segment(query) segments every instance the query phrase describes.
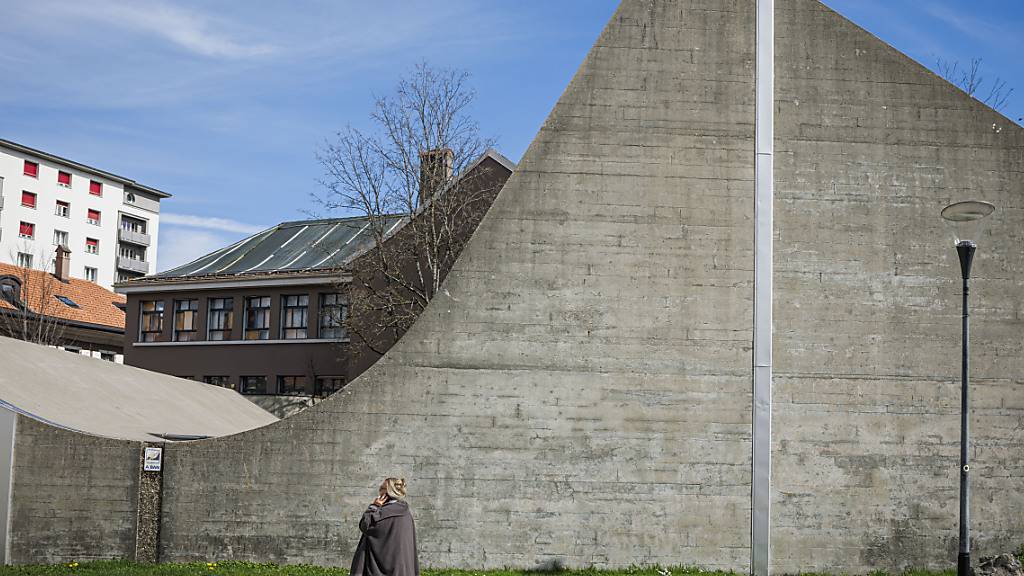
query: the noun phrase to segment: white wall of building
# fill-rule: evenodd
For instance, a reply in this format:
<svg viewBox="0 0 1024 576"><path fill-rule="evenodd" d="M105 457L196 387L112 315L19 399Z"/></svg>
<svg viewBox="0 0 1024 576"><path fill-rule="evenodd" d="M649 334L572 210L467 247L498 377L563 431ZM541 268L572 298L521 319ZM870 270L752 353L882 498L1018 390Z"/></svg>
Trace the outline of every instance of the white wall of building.
<svg viewBox="0 0 1024 576"><path fill-rule="evenodd" d="M146 220L151 242L144 252L149 273L155 273L159 201L157 196L113 179L101 172L93 172L4 146L0 143L0 173L3 203L0 209L0 261L17 264L17 252L33 254L33 268L52 270L52 261L56 247L54 232L60 230L68 233L68 246L71 251L71 277L86 279L85 266L97 269L97 283L109 290L117 279L118 231L121 213ZM29 240L19 236L20 222L28 222L35 225L34 239ZM22 191L36 193L36 208L22 206ZM25 159L39 164L38 177L32 177L24 174ZM57 200L71 203L69 217L56 215ZM101 212L100 226L87 222L87 212L90 208ZM86 253L86 238L99 240L99 254ZM58 184L58 171L71 173L71 187ZM102 196L90 195L90 181L101 182ZM136 202L129 203L125 192L135 194Z"/></svg>

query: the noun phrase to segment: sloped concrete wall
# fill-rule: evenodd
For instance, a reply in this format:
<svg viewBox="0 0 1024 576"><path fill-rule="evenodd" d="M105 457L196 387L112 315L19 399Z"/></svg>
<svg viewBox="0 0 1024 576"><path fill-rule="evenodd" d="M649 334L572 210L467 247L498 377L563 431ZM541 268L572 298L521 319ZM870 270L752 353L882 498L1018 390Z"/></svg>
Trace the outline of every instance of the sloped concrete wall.
<svg viewBox="0 0 1024 576"><path fill-rule="evenodd" d="M958 528L961 279L952 236L937 214L951 201L978 197L999 206L988 235L980 240L972 284L973 534L980 555L1016 550L1024 541L1024 398L1024 235L1024 130L966 96L959 90L813 0L785 0L777 3L776 252L774 522L773 552L776 566L786 570L865 570L871 567L901 569L910 566L948 567L955 564Z"/></svg>
<svg viewBox="0 0 1024 576"><path fill-rule="evenodd" d="M348 564L357 539L356 519L384 475L401 474L409 478L423 564L435 566L530 566L555 559L571 565L693 564L744 569L749 557L751 298L752 267L753 5L750 1L628 2L615 15L449 275L447 289L383 360L333 398L269 428L231 438L170 448L165 475L163 550L167 559L223 557Z"/></svg>

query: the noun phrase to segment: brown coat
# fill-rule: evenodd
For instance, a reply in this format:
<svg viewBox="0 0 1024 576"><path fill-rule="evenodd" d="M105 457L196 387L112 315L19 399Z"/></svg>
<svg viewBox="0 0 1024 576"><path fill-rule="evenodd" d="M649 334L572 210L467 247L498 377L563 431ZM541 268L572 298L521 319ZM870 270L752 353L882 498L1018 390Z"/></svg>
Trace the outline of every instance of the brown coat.
<svg viewBox="0 0 1024 576"><path fill-rule="evenodd" d="M362 534L352 562L350 576L419 576L419 572L414 521L407 502L393 500L380 507L372 505L364 512L359 525Z"/></svg>

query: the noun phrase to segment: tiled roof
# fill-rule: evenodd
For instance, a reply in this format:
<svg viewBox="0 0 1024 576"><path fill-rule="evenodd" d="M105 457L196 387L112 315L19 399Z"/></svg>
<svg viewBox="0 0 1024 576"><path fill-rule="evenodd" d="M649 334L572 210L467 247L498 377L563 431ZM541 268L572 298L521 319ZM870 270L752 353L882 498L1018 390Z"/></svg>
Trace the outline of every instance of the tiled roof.
<svg viewBox="0 0 1024 576"><path fill-rule="evenodd" d="M137 280L132 283L190 278L329 270L339 268L372 243L373 238L368 219L363 217L285 222L179 267ZM385 217L384 230L390 231L398 226L406 217L399 215Z"/></svg>
<svg viewBox="0 0 1024 576"><path fill-rule="evenodd" d="M61 282L48 272L24 268L0 262L0 278L7 276L15 277L22 285L21 299L33 312L74 322L104 326L123 330L125 325L125 314L115 303L124 305L126 297L110 291L92 282L71 277L68 283ZM0 298L0 308L13 309L13 305ZM61 301L57 296L61 296L78 305L78 309Z"/></svg>

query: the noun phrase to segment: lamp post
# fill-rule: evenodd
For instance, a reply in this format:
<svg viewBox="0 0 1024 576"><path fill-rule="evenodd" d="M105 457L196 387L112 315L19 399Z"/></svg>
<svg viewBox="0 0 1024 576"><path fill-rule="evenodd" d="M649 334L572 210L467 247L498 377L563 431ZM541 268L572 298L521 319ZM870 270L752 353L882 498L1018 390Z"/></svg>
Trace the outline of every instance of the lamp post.
<svg viewBox="0 0 1024 576"><path fill-rule="evenodd" d="M990 203L972 200L951 204L941 211L941 217L954 227L957 251L961 268L963 285L962 302L961 436L960 463L960 507L959 552L957 562L957 576L971 576L969 499L970 493L969 475L970 467L968 459L969 437L969 313L968 303L970 270L977 247L976 240L980 239L981 221L995 211L995 206Z"/></svg>

